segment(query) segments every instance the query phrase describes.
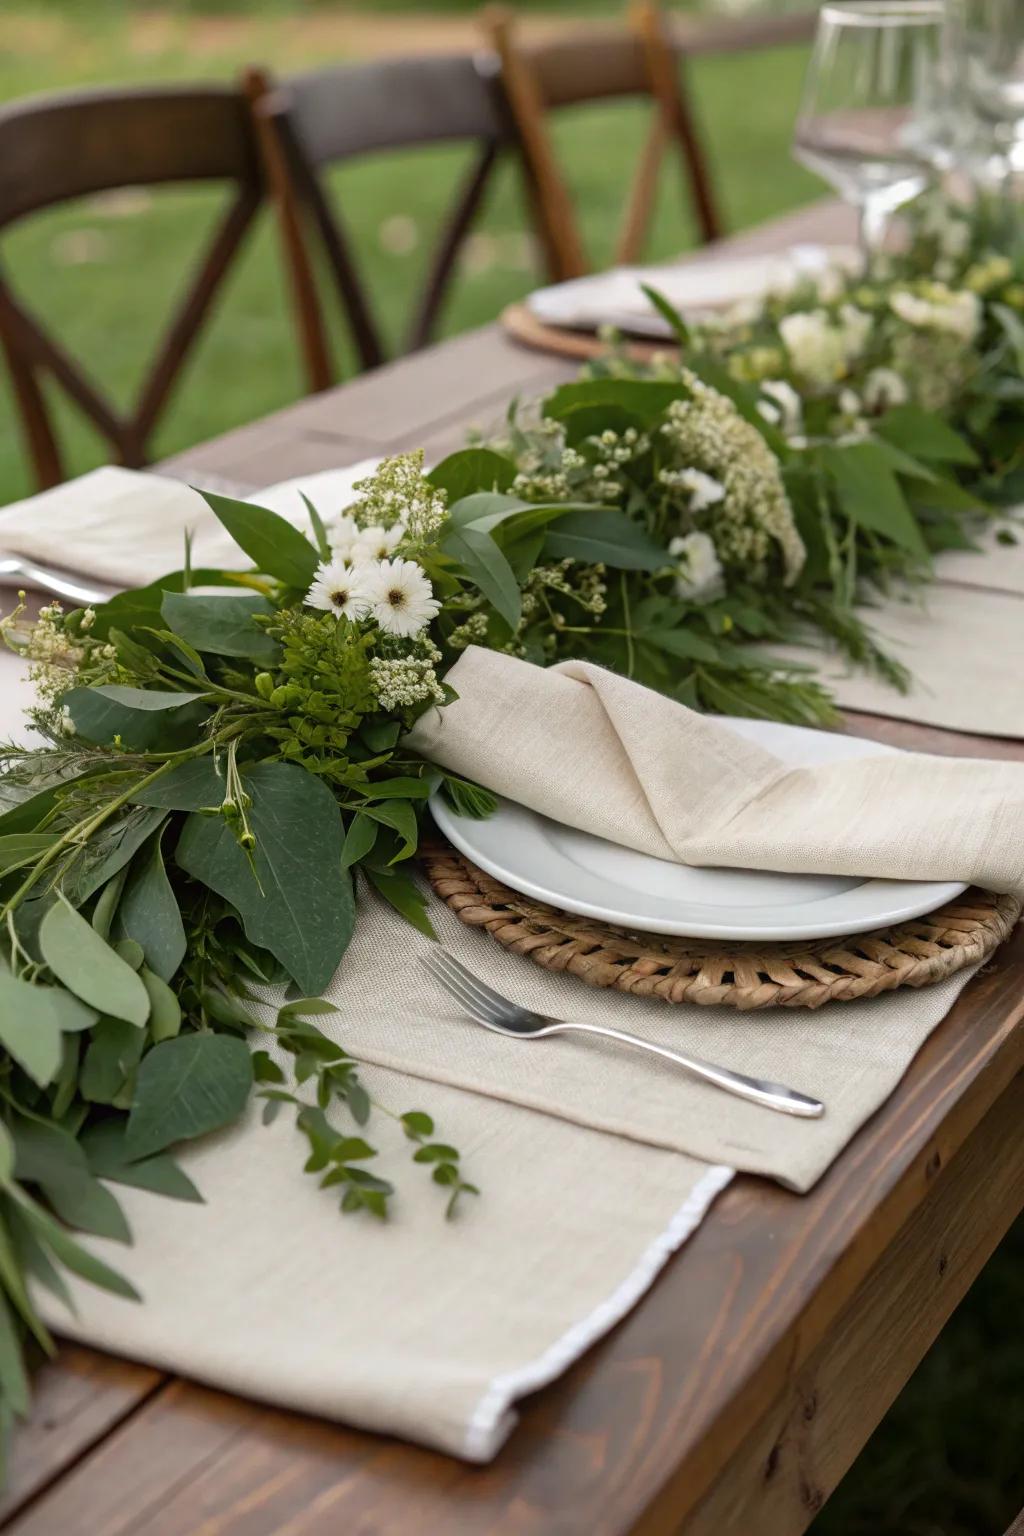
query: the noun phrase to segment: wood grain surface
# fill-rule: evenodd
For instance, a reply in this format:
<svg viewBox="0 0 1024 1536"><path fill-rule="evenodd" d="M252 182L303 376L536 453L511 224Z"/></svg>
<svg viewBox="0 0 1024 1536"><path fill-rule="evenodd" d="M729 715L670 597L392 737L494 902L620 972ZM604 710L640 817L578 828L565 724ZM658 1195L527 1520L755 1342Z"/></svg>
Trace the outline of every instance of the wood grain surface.
<svg viewBox="0 0 1024 1536"><path fill-rule="evenodd" d="M44 1369L34 1419L16 1438L11 1484L0 1527L23 1536L435 1536L794 1536L806 1528L1024 1203L1024 1029L1024 936L1019 931L968 987L893 1094L809 1195L800 1198L752 1178L738 1178L630 1317L558 1382L524 1403L520 1427L492 1465L472 1468L426 1450L249 1403L74 1347ZM388 367L167 462L163 469L190 480L216 474L251 486L422 443L433 456L459 444L469 426L497 420L510 395L538 391L573 372L569 364L523 349L490 327ZM1024 744L975 738L862 714L847 719L850 731L919 750L1024 758ZM824 204L727 243L732 250L778 249L797 239L847 239L851 228L846 212Z"/></svg>

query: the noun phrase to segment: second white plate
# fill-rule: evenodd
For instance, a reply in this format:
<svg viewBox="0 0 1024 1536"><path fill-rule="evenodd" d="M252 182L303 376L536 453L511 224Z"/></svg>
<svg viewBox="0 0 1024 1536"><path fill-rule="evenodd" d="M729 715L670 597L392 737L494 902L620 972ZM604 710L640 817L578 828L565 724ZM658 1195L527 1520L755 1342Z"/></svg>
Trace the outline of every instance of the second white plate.
<svg viewBox="0 0 1024 1536"><path fill-rule="evenodd" d="M678 936L775 941L821 938L856 933L921 916L962 893L964 884L783 874L737 869L689 867L653 858L553 821L504 798L493 816L481 821L460 817L439 792L430 801L435 820L452 843L478 866L516 890L566 910L631 929ZM777 723L727 718L723 723L793 764L808 765L896 750L865 740Z"/></svg>

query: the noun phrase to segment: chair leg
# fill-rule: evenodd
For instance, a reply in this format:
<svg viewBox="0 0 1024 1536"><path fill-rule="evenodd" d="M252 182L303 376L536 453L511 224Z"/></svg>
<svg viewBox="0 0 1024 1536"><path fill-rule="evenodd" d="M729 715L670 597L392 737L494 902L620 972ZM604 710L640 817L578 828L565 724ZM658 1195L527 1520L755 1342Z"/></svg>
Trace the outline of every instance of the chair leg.
<svg viewBox="0 0 1024 1536"><path fill-rule="evenodd" d="M634 0L629 9L631 22L644 47L652 93L659 104L666 130L678 143L683 159L687 184L695 209L702 243L708 243L719 238L723 232L712 187L710 173L690 103L688 91L680 73L683 59L668 35L662 14L654 0Z"/></svg>
<svg viewBox="0 0 1024 1536"><path fill-rule="evenodd" d="M243 87L250 104L252 120L267 183L276 215L286 270L288 274L300 343L310 392L319 392L334 383L334 374L316 290L315 279L302 225L302 214L284 142L286 110L268 78L260 69L248 69L243 76Z"/></svg>
<svg viewBox="0 0 1024 1536"><path fill-rule="evenodd" d="M38 489L44 490L61 483L65 476L60 454L52 429L45 401L34 372L5 334L0 331L0 340L9 372L22 426Z"/></svg>

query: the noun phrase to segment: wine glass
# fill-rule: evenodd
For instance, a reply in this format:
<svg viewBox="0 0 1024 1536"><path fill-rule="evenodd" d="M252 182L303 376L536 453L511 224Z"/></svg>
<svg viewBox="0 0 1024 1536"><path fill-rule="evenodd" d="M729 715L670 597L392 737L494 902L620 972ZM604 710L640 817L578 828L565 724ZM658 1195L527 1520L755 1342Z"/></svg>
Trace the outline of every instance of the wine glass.
<svg viewBox="0 0 1024 1536"><path fill-rule="evenodd" d="M990 147L990 166L1007 179L1012 171L1024 168L1024 5L1018 0L949 0L948 28L959 65L964 106L977 140Z"/></svg>
<svg viewBox="0 0 1024 1536"><path fill-rule="evenodd" d="M842 4L825 4L821 10L794 139L794 156L835 187L842 197L859 208L861 243L866 263L879 248L892 214L924 189L931 176L935 148L945 137L943 26L944 10L941 0L849 0Z"/></svg>

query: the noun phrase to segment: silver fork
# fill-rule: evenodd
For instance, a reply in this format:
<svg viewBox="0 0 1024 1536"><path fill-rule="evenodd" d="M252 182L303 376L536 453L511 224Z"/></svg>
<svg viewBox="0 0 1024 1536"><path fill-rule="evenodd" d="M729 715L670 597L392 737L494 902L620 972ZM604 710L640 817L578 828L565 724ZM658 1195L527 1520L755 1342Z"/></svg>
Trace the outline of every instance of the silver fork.
<svg viewBox="0 0 1024 1536"><path fill-rule="evenodd" d="M692 1075L736 1096L785 1114L807 1118L820 1118L825 1112L824 1103L784 1085L755 1078L649 1042L626 1032L607 1027L557 1020L526 1009L502 996L444 950L436 949L424 956L424 964L431 973L462 1006L471 1019L488 1029L505 1036L522 1039L537 1039L564 1033L575 1032L607 1037L667 1059L682 1067Z"/></svg>
<svg viewBox="0 0 1024 1536"><path fill-rule="evenodd" d="M107 594L97 589L92 588L61 572L33 561L11 556L0 556L0 583L5 578L13 577L22 580L29 586L87 605L99 604L105 601Z"/></svg>

